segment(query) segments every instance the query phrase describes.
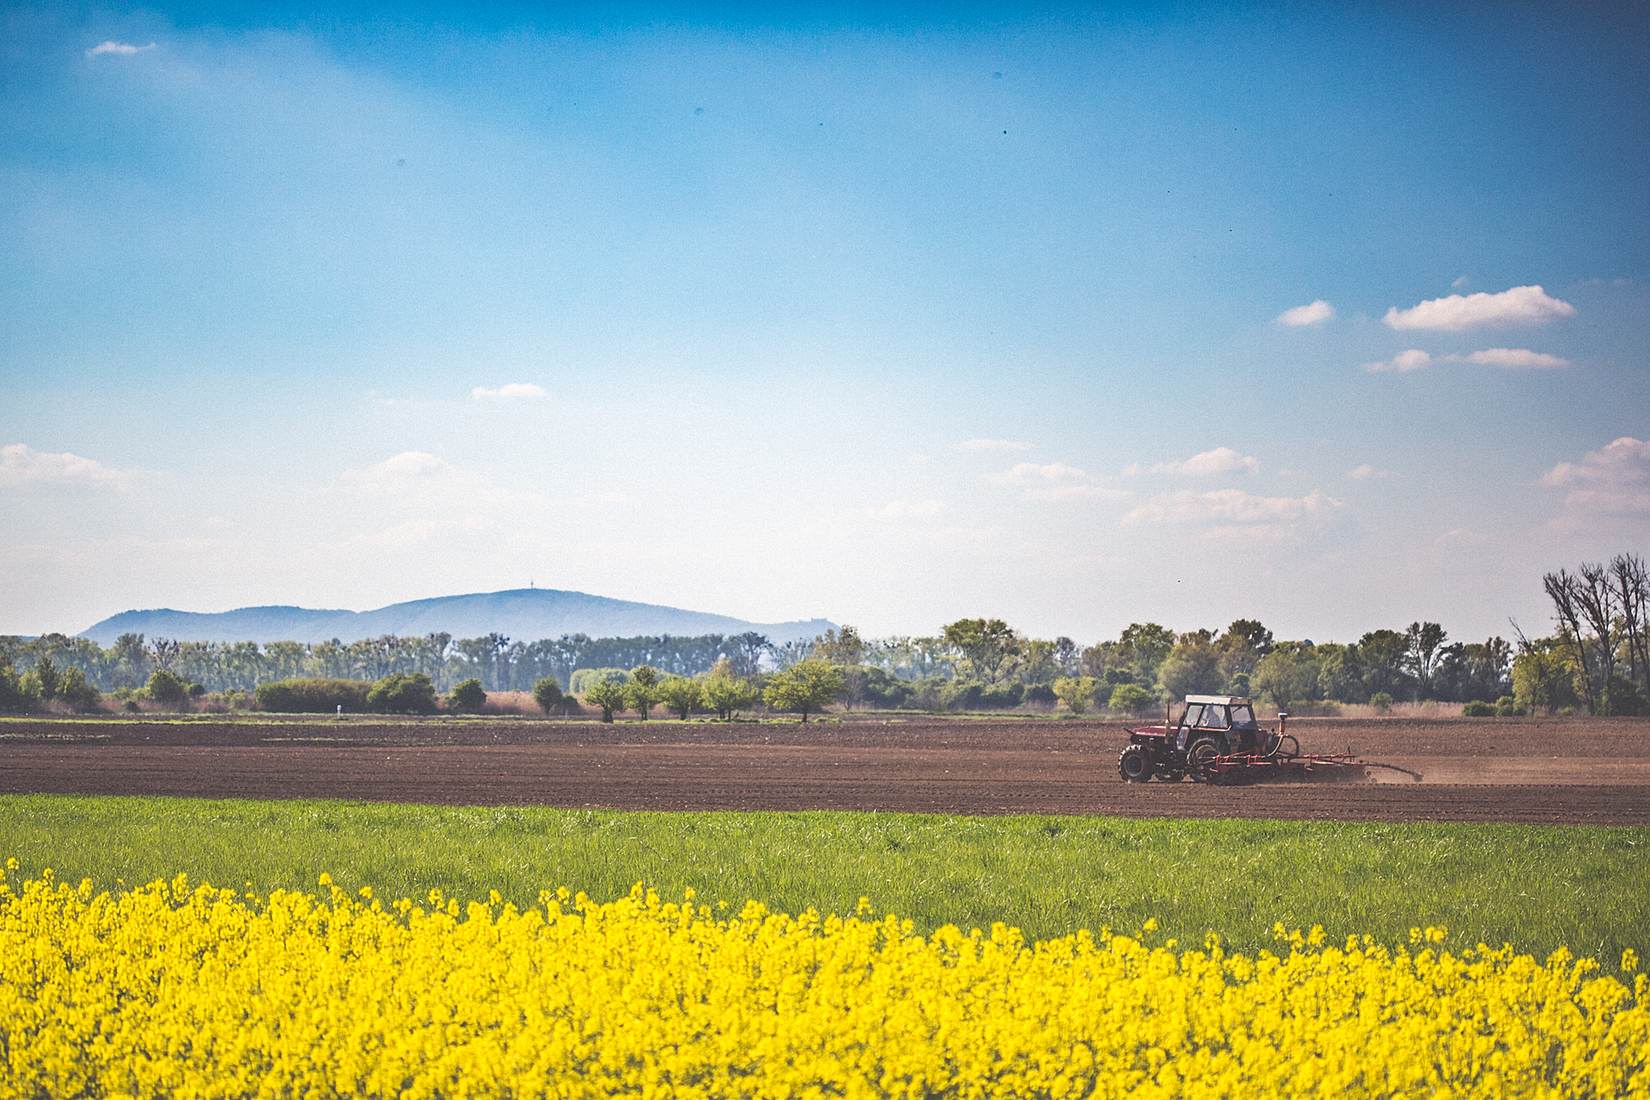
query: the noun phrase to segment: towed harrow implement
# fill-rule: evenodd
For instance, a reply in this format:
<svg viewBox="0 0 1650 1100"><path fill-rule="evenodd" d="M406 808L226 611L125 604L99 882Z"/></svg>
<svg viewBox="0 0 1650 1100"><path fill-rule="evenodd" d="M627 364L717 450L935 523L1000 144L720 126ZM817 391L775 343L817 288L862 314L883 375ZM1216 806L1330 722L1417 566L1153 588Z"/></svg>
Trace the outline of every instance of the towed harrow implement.
<svg viewBox="0 0 1650 1100"><path fill-rule="evenodd" d="M1163 725L1129 728L1130 742L1118 757L1121 777L1130 782L1190 780L1215 784L1234 784L1260 782L1354 782L1369 779L1373 769L1391 770L1419 780L1420 774L1398 766L1365 761L1351 754L1303 754L1296 737L1286 732L1287 712L1280 712L1277 730L1262 728L1255 720L1251 701L1237 696L1188 695L1178 722L1166 711Z"/></svg>

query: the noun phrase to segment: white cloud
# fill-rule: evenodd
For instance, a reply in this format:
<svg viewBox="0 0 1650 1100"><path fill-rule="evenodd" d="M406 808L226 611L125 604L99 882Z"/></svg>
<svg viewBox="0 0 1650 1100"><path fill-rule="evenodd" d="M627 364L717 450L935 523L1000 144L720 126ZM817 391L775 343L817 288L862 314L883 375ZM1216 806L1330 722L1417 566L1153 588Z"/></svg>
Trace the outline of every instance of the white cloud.
<svg viewBox="0 0 1650 1100"><path fill-rule="evenodd" d="M1326 322L1335 316L1335 310L1327 300L1319 299L1308 304L1291 308L1283 312L1275 319L1275 323L1287 327L1304 327Z"/></svg>
<svg viewBox="0 0 1650 1100"><path fill-rule="evenodd" d="M95 57L104 55L129 56L156 49L156 42L151 42L142 46L111 40L106 40L85 50L87 57Z"/></svg>
<svg viewBox="0 0 1650 1100"><path fill-rule="evenodd" d="M1423 301L1408 309L1389 308L1383 319L1387 326L1397 330L1461 331L1477 327L1538 324L1575 315L1576 310L1568 302L1550 297L1539 284L1512 288L1503 292L1456 295Z"/></svg>
<svg viewBox="0 0 1650 1100"><path fill-rule="evenodd" d="M1088 473L1080 468L1061 463L1040 464L1027 462L1017 464L1005 472L993 475L992 479L995 483L1009 485L1022 485L1055 482L1085 481L1088 477Z"/></svg>
<svg viewBox="0 0 1650 1100"><path fill-rule="evenodd" d="M50 486L91 487L117 490L127 488L135 478L131 472L111 468L95 460L67 452L56 453L35 451L23 442L0 445L0 489L24 489Z"/></svg>
<svg viewBox="0 0 1650 1100"><path fill-rule="evenodd" d="M1578 463L1560 463L1542 477L1541 482L1547 487L1565 490L1564 505L1569 511L1594 515L1615 515L1650 520L1650 441L1624 436L1585 456Z"/></svg>
<svg viewBox="0 0 1650 1100"><path fill-rule="evenodd" d="M1212 476L1236 472L1255 473L1260 465L1258 459L1226 446L1222 446L1193 455L1183 461L1157 464L1149 469L1154 473L1167 473L1191 476Z"/></svg>
<svg viewBox="0 0 1650 1100"><path fill-rule="evenodd" d="M550 394L543 388L535 383L506 383L497 387L476 386L471 391L471 398L479 400L530 400L547 398Z"/></svg>
<svg viewBox="0 0 1650 1100"><path fill-rule="evenodd" d="M1560 369L1574 366L1571 361L1557 356L1520 348L1489 348L1472 352L1464 356L1450 356L1448 360L1512 369Z"/></svg>
<svg viewBox="0 0 1650 1100"><path fill-rule="evenodd" d="M340 476L340 481L348 485L365 487L398 485L414 481L426 481L453 475L457 471L450 464L429 452L417 451L405 451L394 455L370 466L346 471Z"/></svg>
<svg viewBox="0 0 1650 1100"><path fill-rule="evenodd" d="M1221 488L1201 493L1191 490L1179 490L1154 496L1124 516L1124 527L1142 523L1235 524L1239 526L1293 524L1303 519L1326 515L1341 507L1341 502L1314 489L1304 496L1258 496L1237 488Z"/></svg>
<svg viewBox="0 0 1650 1100"><path fill-rule="evenodd" d="M1395 476L1392 471L1382 469L1367 463L1363 463L1352 468L1346 472L1345 477L1354 480L1370 480L1387 478Z"/></svg>
<svg viewBox="0 0 1650 1100"><path fill-rule="evenodd" d="M1450 285L1452 289L1458 290L1462 290L1466 288L1470 285L1470 281L1469 277L1463 274L1452 281Z"/></svg>
<svg viewBox="0 0 1650 1100"><path fill-rule="evenodd" d="M930 499L913 501L901 500L892 500L867 509L867 514L877 518L890 519L921 518L939 514L944 511L944 505L939 501Z"/></svg>
<svg viewBox="0 0 1650 1100"><path fill-rule="evenodd" d="M1429 367L1433 362L1433 357L1427 352L1417 349L1411 349L1400 353L1389 360L1364 363L1363 369L1372 373L1391 372L1405 373Z"/></svg>
<svg viewBox="0 0 1650 1100"><path fill-rule="evenodd" d="M1026 497L1042 501L1091 500L1098 501L1119 501L1129 499L1134 495L1126 490L1094 484L1074 483L1034 487L1026 490Z"/></svg>
<svg viewBox="0 0 1650 1100"><path fill-rule="evenodd" d="M1033 444L1025 441L996 438L973 438L957 444L958 449L973 452L1009 452L1026 451L1032 449Z"/></svg>

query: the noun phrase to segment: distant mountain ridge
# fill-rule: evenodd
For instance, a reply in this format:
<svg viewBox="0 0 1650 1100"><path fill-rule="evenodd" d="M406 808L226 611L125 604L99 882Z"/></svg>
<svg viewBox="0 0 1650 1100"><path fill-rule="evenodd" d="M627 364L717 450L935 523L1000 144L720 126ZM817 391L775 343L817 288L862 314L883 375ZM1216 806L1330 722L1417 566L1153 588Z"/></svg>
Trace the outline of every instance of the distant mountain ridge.
<svg viewBox="0 0 1650 1100"><path fill-rule="evenodd" d="M443 631L457 638L479 637L495 631L522 642L582 633L591 637L682 636L760 632L776 644L813 638L836 625L823 619L758 624L723 615L622 600L571 591L532 588L419 599L366 611L309 608L281 605L240 608L215 614L168 609L128 610L102 620L79 635L107 646L125 632L185 641L256 642L291 641L313 643L335 638L347 642L386 635L417 636Z"/></svg>

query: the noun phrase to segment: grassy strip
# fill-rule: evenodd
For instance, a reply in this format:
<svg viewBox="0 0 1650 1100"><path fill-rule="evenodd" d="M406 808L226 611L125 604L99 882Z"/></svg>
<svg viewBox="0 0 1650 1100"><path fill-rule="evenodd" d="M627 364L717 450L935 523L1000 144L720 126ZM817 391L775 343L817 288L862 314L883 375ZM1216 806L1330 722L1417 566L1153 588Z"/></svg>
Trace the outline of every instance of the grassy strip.
<svg viewBox="0 0 1650 1100"><path fill-rule="evenodd" d="M924 926L1017 924L1035 938L1104 925L1132 929L1155 915L1168 935L1193 940L1212 927L1243 950L1267 945L1274 920L1296 928L1322 923L1333 936L1362 931L1398 943L1417 925L1445 924L1454 943L1507 941L1540 953L1562 945L1613 963L1625 946L1650 947L1650 828L962 816L860 813L672 813L283 801L0 795L0 856L17 856L29 874L49 865L64 879L131 884L183 872L221 885L312 888L323 870L345 884L371 884L383 895L421 897L431 886L472 898L495 888L520 902L560 883L609 900L641 879L670 897L691 884L704 896L739 902L751 897L786 910L849 911L861 895Z"/></svg>

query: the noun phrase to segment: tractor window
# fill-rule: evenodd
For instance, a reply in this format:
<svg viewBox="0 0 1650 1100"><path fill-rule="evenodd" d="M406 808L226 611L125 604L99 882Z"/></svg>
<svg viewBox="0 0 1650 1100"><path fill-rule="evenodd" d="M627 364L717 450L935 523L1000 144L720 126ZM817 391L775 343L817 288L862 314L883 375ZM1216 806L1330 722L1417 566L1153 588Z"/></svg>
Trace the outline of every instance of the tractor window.
<svg viewBox="0 0 1650 1100"><path fill-rule="evenodd" d="M1228 724L1225 707L1212 704L1204 706L1204 716L1198 724L1199 728L1219 730L1224 730L1228 728Z"/></svg>
<svg viewBox="0 0 1650 1100"><path fill-rule="evenodd" d="M1205 704L1189 704L1182 719L1182 726L1195 728L1202 727L1205 708Z"/></svg>
<svg viewBox="0 0 1650 1100"><path fill-rule="evenodd" d="M1239 728L1255 728L1256 722L1251 705L1246 705L1231 707L1231 715L1233 726Z"/></svg>

